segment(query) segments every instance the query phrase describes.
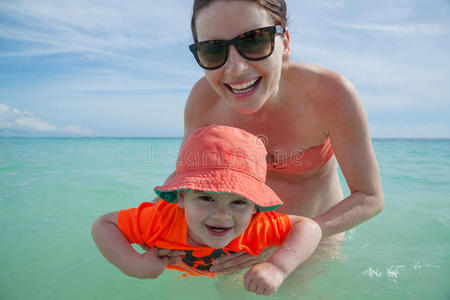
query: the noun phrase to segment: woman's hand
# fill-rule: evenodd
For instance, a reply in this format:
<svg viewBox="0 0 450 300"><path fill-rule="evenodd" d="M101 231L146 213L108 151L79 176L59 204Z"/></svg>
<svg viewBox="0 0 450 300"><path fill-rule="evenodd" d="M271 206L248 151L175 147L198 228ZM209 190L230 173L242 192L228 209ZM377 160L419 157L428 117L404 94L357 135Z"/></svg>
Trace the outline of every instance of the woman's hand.
<svg viewBox="0 0 450 300"><path fill-rule="evenodd" d="M250 267L264 262L277 250L278 246L272 246L262 250L259 255L255 256L243 252L230 254L216 259L212 262L212 266L210 270L217 273L232 273L240 270L244 268Z"/></svg>
<svg viewBox="0 0 450 300"><path fill-rule="evenodd" d="M269 296L276 292L281 285L284 280L287 276L283 271L273 264L268 262L261 263L263 264L258 264L249 270L244 276L244 286L248 291L261 295Z"/></svg>

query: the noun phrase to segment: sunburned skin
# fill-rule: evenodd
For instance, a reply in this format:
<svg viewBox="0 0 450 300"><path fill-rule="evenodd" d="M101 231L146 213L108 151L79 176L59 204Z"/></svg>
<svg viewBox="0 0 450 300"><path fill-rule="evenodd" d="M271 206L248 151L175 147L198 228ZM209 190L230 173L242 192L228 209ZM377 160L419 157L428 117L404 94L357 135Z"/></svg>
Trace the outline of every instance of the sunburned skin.
<svg viewBox="0 0 450 300"><path fill-rule="evenodd" d="M205 76L196 83L191 92L185 108L185 137L201 126L220 124L240 128L263 138L269 154L285 153L285 158L321 144L329 137L334 154L326 164L306 174L285 174L273 171L267 173L266 184L274 190L284 203L277 211L311 218L322 227L322 240L315 256L334 257L338 255L339 244L345 237L345 232L379 213L383 208L384 202L378 168L370 137L367 119L360 99L353 85L345 78L339 74L316 65L289 60L289 37L288 30L285 36L276 36L274 51L269 57L259 61L250 61L242 58L234 47L230 46L228 59L222 67L215 70L205 70ZM265 10L252 1L216 1L199 11L196 21L196 28L199 40L221 39L227 40L254 29L273 25L274 21ZM339 165L351 194L344 197L337 170ZM216 261L221 270L233 269L225 267L226 260L220 259ZM252 85L248 86L255 78L260 78Z"/></svg>
<svg viewBox="0 0 450 300"><path fill-rule="evenodd" d="M381 187L375 157L371 147L366 118L359 99L351 84L344 78L338 74L320 67L302 62L288 61L289 43L287 36L276 36L274 52L268 58L258 61L245 60L231 45L227 62L218 70L205 70L205 77L196 84L186 105L185 136L202 125L219 124L238 127L258 136L265 136L268 152L281 151L288 154L302 151L321 144L329 136L333 149L340 157L341 168L347 172L346 179L353 189L366 192L355 197L366 198L379 193ZM344 199L337 172L337 160L334 156L322 167L308 174L294 175L268 172L266 183L277 193L284 203L280 211L317 219ZM253 29L273 25L273 20L267 15L266 11L251 1L216 1L199 12L196 24L199 40L218 39L229 39ZM358 206L342 206L323 220L331 226L329 231L324 227L324 239L341 240L344 234L340 233L336 236L332 236L364 221L367 215L373 215L380 211L377 205L366 204L368 213L363 213L355 221L330 221L330 217L342 218L343 211ZM230 83L240 84L251 81L257 77L263 77L255 88L241 98L224 84ZM361 159L355 158L355 148L360 148ZM343 229L332 228L336 224Z"/></svg>

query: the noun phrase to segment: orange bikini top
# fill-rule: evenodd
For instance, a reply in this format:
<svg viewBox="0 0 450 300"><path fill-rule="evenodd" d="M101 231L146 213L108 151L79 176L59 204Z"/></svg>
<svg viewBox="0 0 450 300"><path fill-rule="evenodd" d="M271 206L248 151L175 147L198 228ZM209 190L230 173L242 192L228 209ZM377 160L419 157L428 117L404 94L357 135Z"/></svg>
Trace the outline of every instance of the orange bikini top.
<svg viewBox="0 0 450 300"><path fill-rule="evenodd" d="M329 137L321 144L308 149L302 152L296 154L283 161L270 162L267 166L267 170L277 172L288 174L304 174L312 171L324 165L333 155L333 151Z"/></svg>

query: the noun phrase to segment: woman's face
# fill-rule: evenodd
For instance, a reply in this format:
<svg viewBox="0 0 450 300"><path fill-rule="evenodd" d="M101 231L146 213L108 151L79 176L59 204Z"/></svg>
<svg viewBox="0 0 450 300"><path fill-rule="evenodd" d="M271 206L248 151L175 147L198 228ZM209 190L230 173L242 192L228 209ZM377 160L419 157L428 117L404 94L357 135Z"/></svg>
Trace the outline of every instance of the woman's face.
<svg viewBox="0 0 450 300"><path fill-rule="evenodd" d="M276 34L275 47L272 55L262 60L256 61L247 60L241 56L233 45L229 48L228 59L222 67L214 70L205 70L206 78L217 93L236 111L243 114L251 114L256 112L270 99L276 102L283 63L288 58L288 38ZM197 14L196 26L198 41L213 40L228 40L248 31L276 24L265 9L253 2L245 1L215 1Z"/></svg>

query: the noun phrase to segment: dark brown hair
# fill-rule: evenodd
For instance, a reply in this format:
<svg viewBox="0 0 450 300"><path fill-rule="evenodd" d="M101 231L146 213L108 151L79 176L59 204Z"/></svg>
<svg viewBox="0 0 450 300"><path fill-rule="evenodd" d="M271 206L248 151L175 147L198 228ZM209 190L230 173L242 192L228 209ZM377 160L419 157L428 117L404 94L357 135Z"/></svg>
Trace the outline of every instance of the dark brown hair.
<svg viewBox="0 0 450 300"><path fill-rule="evenodd" d="M243 1L254 2L264 8L269 13L276 23L275 25L282 25L285 29L287 25L287 12L285 0L240 0ZM191 22L191 28L194 42L198 42L197 38L197 34L195 26L196 17L201 9L206 7L214 2L219 1L231 1L229 0L194 0L193 6L193 10Z"/></svg>

